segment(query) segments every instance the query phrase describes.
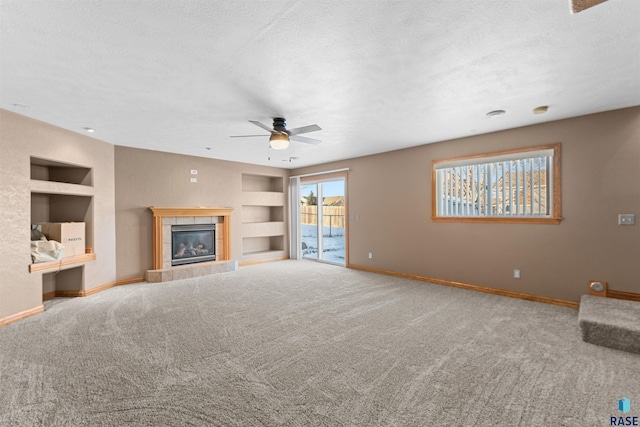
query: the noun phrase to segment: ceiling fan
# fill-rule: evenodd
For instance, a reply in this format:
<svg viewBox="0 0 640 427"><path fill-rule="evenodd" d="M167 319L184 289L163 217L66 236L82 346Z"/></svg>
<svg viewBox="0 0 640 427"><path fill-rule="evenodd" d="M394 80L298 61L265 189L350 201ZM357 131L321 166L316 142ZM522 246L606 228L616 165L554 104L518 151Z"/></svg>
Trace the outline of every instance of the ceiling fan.
<svg viewBox="0 0 640 427"><path fill-rule="evenodd" d="M257 121L248 120L249 122L271 133L270 138L269 136L270 147L276 149L285 149L288 147L290 140L312 144L317 144L322 141L316 139L300 136L300 134L321 130L321 128L316 124L290 129L286 129L286 119L278 117L273 119L273 126L272 128ZM251 137L264 137L268 135L235 135L230 138Z"/></svg>
<svg viewBox="0 0 640 427"><path fill-rule="evenodd" d="M572 8L573 13L578 13L582 11L597 5L606 1L608 0L571 0Z"/></svg>

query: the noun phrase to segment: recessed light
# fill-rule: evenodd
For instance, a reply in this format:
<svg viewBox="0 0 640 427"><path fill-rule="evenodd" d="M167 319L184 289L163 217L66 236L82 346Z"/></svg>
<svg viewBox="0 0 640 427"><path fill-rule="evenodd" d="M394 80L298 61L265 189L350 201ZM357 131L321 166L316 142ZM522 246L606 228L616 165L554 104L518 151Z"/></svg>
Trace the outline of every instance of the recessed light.
<svg viewBox="0 0 640 427"><path fill-rule="evenodd" d="M506 114L506 111L504 110L495 110L487 113L486 116L490 118L496 118L502 116Z"/></svg>
<svg viewBox="0 0 640 427"><path fill-rule="evenodd" d="M534 108L533 111L534 114L543 114L547 112L549 107L547 106L541 106Z"/></svg>
<svg viewBox="0 0 640 427"><path fill-rule="evenodd" d="M95 131L94 129L89 127L85 127L84 130L89 133L94 133Z"/></svg>

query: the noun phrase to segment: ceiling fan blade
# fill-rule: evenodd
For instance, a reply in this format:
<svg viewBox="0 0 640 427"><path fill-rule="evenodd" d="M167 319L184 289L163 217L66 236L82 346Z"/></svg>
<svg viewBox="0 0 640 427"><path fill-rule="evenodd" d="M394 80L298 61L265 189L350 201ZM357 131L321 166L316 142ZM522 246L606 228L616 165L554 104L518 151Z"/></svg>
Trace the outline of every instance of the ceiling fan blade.
<svg viewBox="0 0 640 427"><path fill-rule="evenodd" d="M236 138L253 137L269 137L269 135L233 135L229 137L232 138Z"/></svg>
<svg viewBox="0 0 640 427"><path fill-rule="evenodd" d="M248 120L250 122L259 127L260 127L265 130L271 133L273 130L272 128L257 121Z"/></svg>
<svg viewBox="0 0 640 427"><path fill-rule="evenodd" d="M297 135L292 135L291 134L290 139L294 141L312 144L318 144L322 141L315 139L301 136Z"/></svg>
<svg viewBox="0 0 640 427"><path fill-rule="evenodd" d="M608 0L572 0L572 7L573 13L577 13L597 5L606 1Z"/></svg>
<svg viewBox="0 0 640 427"><path fill-rule="evenodd" d="M317 124L312 124L314 125L310 125L302 127L287 130L287 132L290 136L305 133L322 130Z"/></svg>

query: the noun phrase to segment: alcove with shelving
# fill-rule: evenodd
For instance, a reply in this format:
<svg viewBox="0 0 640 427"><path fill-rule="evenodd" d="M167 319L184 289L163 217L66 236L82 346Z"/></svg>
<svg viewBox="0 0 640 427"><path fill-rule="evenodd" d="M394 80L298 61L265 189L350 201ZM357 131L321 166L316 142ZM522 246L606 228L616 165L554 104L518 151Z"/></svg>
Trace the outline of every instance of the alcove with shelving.
<svg viewBox="0 0 640 427"><path fill-rule="evenodd" d="M286 231L285 222L285 209L286 201L284 189L284 177L276 176L249 174L242 174L242 257L244 262L248 262L269 259L281 258L286 255L285 246Z"/></svg>
<svg viewBox="0 0 640 427"><path fill-rule="evenodd" d="M42 274L43 292L43 300L48 300L57 297L73 297L83 293L81 285L84 283L84 265L78 265L69 268L51 272L46 272Z"/></svg>
<svg viewBox="0 0 640 427"><path fill-rule="evenodd" d="M87 167L75 165L31 156L30 161L30 176L32 180L65 183L87 186L92 186L92 169Z"/></svg>
<svg viewBox="0 0 640 427"><path fill-rule="evenodd" d="M96 259L96 255L93 251L94 233L94 222L93 218L94 202L93 173L92 168L36 157L30 157L30 181L31 203L30 218L31 224L51 222L83 222L85 226L85 253L65 257L57 261L33 263L29 266L30 273L41 272L43 277L43 297L82 294L84 285L84 264Z"/></svg>

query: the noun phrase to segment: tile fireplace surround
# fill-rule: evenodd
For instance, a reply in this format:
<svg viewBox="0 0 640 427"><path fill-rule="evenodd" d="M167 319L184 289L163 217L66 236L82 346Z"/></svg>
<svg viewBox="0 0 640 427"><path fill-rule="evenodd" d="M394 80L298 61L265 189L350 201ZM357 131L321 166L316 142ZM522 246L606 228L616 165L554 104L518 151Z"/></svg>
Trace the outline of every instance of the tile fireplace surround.
<svg viewBox="0 0 640 427"><path fill-rule="evenodd" d="M233 208L199 207L149 207L153 214L153 270L146 271L146 282L163 282L187 278L196 277L237 270L238 266L237 260L231 260L230 239L230 219ZM216 223L216 261L197 263L178 266L171 266L172 251L171 238L171 226L179 224L211 224Z"/></svg>

